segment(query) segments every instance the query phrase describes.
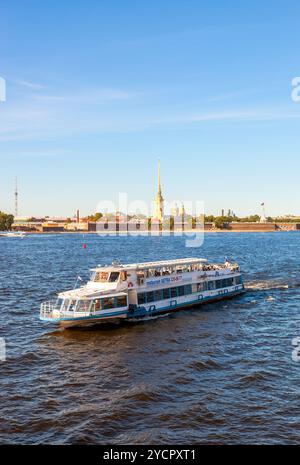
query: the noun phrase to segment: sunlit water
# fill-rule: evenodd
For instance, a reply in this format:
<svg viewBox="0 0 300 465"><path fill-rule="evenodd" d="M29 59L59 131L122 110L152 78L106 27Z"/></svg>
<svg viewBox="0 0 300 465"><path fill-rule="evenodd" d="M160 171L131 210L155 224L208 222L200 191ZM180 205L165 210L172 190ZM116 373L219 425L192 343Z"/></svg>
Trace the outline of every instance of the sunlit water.
<svg viewBox="0 0 300 465"><path fill-rule="evenodd" d="M30 236L24 239L0 237L0 336L6 339L7 361L0 363L1 380L0 401L0 443L110 444L199 443L277 443L294 444L300 441L300 364L292 360L292 339L300 335L299 319L300 303L300 234L296 233L207 234L203 248L186 248L183 238L153 237L126 238L71 235ZM54 326L40 322L38 316L40 302L54 298L56 292L74 287L77 274L87 279L89 267L110 262L115 258L128 262L168 259L193 256L222 261L226 255L235 259L241 264L248 290L246 294L235 299L212 304L153 321L107 329L56 331ZM81 248L84 241L88 248Z"/></svg>

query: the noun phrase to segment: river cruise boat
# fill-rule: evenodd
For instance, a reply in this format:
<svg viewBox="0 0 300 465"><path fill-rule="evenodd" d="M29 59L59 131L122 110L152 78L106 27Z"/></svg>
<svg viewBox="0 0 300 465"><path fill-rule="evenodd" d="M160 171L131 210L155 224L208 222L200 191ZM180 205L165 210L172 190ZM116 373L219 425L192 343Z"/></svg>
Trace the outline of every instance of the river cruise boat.
<svg viewBox="0 0 300 465"><path fill-rule="evenodd" d="M123 265L115 262L110 266L99 266L91 270L90 280L85 285L59 294L57 300L53 302L45 302L41 304L40 317L42 321L54 322L65 328L82 326L113 322L134 321L156 317L165 314L170 314L181 309L198 306L205 303L232 297L244 293L244 286L241 273L238 265L227 261L223 264L210 264L205 260L197 258L182 259Z"/></svg>

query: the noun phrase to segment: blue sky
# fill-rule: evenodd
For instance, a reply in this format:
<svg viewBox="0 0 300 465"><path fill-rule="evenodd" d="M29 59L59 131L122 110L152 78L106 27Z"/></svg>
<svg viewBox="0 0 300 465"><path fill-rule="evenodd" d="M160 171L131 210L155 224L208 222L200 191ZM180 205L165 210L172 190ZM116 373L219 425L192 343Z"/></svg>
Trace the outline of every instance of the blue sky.
<svg viewBox="0 0 300 465"><path fill-rule="evenodd" d="M76 1L72 2L0 0L0 76L5 78L7 87L6 102L0 102L0 210L13 211L13 178L18 175L20 196L19 210L21 215L72 215L78 207L84 215L95 210L98 202L105 199L115 200L119 192L127 192L130 200L151 201L155 194L157 159L161 159L164 196L168 199L204 200L207 213L219 213L221 209L232 209L239 215L260 212L260 202L265 201L268 215L300 214L299 189L300 153L300 103L291 101L292 79L300 74L300 55L299 2L269 1L205 1Z"/></svg>

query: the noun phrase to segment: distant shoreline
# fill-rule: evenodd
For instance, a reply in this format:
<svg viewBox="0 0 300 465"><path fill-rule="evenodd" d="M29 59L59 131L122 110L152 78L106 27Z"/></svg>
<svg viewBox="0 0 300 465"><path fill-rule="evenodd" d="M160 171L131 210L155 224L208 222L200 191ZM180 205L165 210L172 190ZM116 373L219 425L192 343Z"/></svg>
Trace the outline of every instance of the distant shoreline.
<svg viewBox="0 0 300 465"><path fill-rule="evenodd" d="M50 235L88 235L111 236L159 236L163 235L172 236L180 236L185 234L194 235L199 234L234 233L266 233L293 232L297 232L297 230L234 230L225 230L191 230L179 231L175 232L163 231L160 232L156 231L151 232L131 231L101 231L97 232L93 231L49 231L45 232L33 231L23 231L27 236L32 235L41 235L45 236Z"/></svg>

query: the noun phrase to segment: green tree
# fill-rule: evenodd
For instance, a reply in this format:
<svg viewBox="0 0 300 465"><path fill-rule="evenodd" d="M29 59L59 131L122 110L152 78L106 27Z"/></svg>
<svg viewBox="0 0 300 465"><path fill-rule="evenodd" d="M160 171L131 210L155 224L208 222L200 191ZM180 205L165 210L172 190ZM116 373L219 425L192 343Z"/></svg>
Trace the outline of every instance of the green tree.
<svg viewBox="0 0 300 465"><path fill-rule="evenodd" d="M11 230L11 227L14 221L14 216L10 214L5 214L5 213L0 211L0 231L6 231Z"/></svg>
<svg viewBox="0 0 300 465"><path fill-rule="evenodd" d="M99 212L95 213L95 214L88 217L88 221L95 222L99 221L103 216L103 214Z"/></svg>
<svg viewBox="0 0 300 465"><path fill-rule="evenodd" d="M209 216L205 216L204 219L205 222L213 222L215 221L215 217L212 215L207 215Z"/></svg>
<svg viewBox="0 0 300 465"><path fill-rule="evenodd" d="M225 221L226 217L222 217L223 216L219 217L216 217L214 221L215 227L219 229L224 229L225 225Z"/></svg>

